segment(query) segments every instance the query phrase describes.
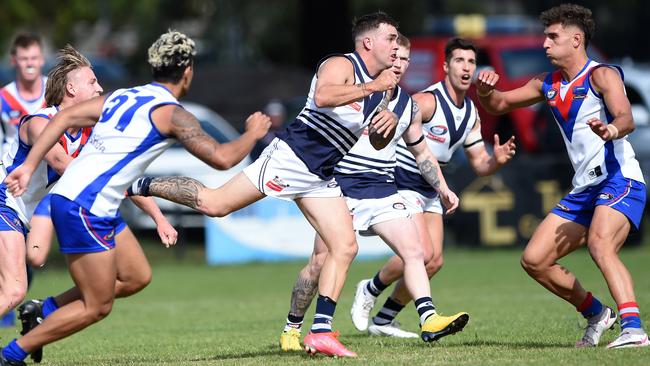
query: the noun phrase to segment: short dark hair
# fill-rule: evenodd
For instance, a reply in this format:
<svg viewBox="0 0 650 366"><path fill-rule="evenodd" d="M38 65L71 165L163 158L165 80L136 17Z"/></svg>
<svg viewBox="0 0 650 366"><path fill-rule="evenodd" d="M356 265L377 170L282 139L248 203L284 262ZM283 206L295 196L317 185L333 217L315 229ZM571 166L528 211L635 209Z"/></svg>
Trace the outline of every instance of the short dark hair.
<svg viewBox="0 0 650 366"><path fill-rule="evenodd" d="M583 6L567 3L549 9L541 13L540 19L544 27L559 23L563 26L571 25L576 26L584 32L584 44L585 48L588 46L589 42L592 38L595 30L595 23L591 10Z"/></svg>
<svg viewBox="0 0 650 366"><path fill-rule="evenodd" d="M18 33L13 39L10 48L10 55L15 56L18 48L27 48L30 46L35 44L42 48L42 42L40 36L34 33Z"/></svg>
<svg viewBox="0 0 650 366"><path fill-rule="evenodd" d="M449 62L451 58L453 51L457 49L468 50L472 50L477 55L477 49L473 42L463 38L456 37L451 39L446 43L445 50L445 62Z"/></svg>
<svg viewBox="0 0 650 366"><path fill-rule="evenodd" d="M381 11L377 11L377 12L369 14L364 15L358 18L354 18L352 29L352 36L354 41L361 35L371 30L377 29L382 24L386 24L394 26L396 28L398 28L398 23L387 14Z"/></svg>
<svg viewBox="0 0 650 366"><path fill-rule="evenodd" d="M152 76L155 81L176 83L181 79L185 70L193 65L194 57L196 55L195 44L193 40L184 34L177 31L170 30L162 35L152 44L148 51L148 62L152 68Z"/></svg>

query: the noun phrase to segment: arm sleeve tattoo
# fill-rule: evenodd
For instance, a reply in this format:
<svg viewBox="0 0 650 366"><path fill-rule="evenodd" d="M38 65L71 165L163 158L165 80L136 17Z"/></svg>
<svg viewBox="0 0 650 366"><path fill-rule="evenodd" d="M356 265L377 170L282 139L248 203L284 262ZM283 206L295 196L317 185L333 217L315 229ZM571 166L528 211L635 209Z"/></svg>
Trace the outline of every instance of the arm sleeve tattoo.
<svg viewBox="0 0 650 366"><path fill-rule="evenodd" d="M200 205L198 195L201 189L206 188L203 184L197 180L189 177L156 177L158 178L153 178L149 186L149 195L161 198L187 206L194 209L198 209Z"/></svg>
<svg viewBox="0 0 650 366"><path fill-rule="evenodd" d="M429 159L419 162L418 167L420 171L423 178L436 190L438 190L440 186L440 181L438 175L438 170L437 166L432 163Z"/></svg>

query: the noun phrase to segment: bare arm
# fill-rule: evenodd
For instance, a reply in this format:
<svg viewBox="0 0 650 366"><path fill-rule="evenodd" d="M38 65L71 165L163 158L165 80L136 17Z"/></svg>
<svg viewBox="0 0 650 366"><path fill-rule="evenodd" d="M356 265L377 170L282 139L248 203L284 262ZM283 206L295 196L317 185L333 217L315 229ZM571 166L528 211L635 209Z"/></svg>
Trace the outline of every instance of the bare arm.
<svg viewBox="0 0 650 366"><path fill-rule="evenodd" d="M497 115L507 113L515 109L531 105L545 100L541 90L543 81L546 76L546 73L538 75L519 88L508 91L499 91L495 89L496 84L500 76L491 70L485 70L480 72L477 78L476 83L478 99L483 107L491 114Z"/></svg>
<svg viewBox="0 0 650 366"><path fill-rule="evenodd" d="M487 176L492 174L514 157L516 147L513 136L501 146L498 134L494 134L494 152L491 156L487 151L484 144L481 139L480 123L480 119L477 114L477 120L472 130L468 136L466 144L471 146L466 147L465 151L471 166L478 176Z"/></svg>
<svg viewBox="0 0 650 366"><path fill-rule="evenodd" d="M333 57L321 65L317 73L317 80L315 90L314 101L317 106L322 108L342 106L363 98L375 92L382 92L394 88L397 83L397 78L394 72L388 69L383 71L377 78L370 82L355 85L354 69L351 61L344 57Z"/></svg>
<svg viewBox="0 0 650 366"><path fill-rule="evenodd" d="M62 174L67 166L73 159L66 153L64 148L59 144L55 144L45 155L44 160L60 175ZM22 137L29 145L33 145L37 140L49 122L47 119L40 117L33 117L21 126L21 130L24 128L26 130L20 132ZM26 136L22 136L24 132Z"/></svg>
<svg viewBox="0 0 650 366"><path fill-rule="evenodd" d="M448 213L453 213L458 206L458 198L448 187L439 166L437 159L428 147L423 137L420 111L416 109L414 117L409 127L405 132L403 137L409 151L414 155L417 165L422 177L439 193Z"/></svg>
<svg viewBox="0 0 650 366"><path fill-rule="evenodd" d="M223 170L231 168L247 156L257 141L265 135L270 125L270 119L264 114L257 112L247 118L246 125L246 132L237 140L227 143L221 144L216 141L203 130L195 117L180 106L167 105L156 109L151 116L154 122L161 132L177 138L187 151L215 169Z"/></svg>
<svg viewBox="0 0 650 366"><path fill-rule="evenodd" d="M43 130L38 139L32 147L25 161L20 167L13 171L5 178L5 182L11 193L17 196L21 195L26 189L32 174L40 162L51 148L56 144L61 135L69 128L74 127L87 127L96 124L101 114L105 97L99 96L71 107L67 108L56 114Z"/></svg>
<svg viewBox="0 0 650 366"><path fill-rule="evenodd" d="M151 217L157 225L157 231L162 243L167 247L171 245L175 245L178 237L178 233L169 222L163 214L153 198L152 197L132 196L130 198L132 202Z"/></svg>
<svg viewBox="0 0 650 366"><path fill-rule="evenodd" d="M625 90L623 82L618 72L610 67L600 67L592 71L591 78L592 84L602 96L608 110L614 119L607 124L597 119L593 119L588 122L593 131L601 137L604 141L623 137L634 131L635 126L631 111L631 107L624 90Z"/></svg>

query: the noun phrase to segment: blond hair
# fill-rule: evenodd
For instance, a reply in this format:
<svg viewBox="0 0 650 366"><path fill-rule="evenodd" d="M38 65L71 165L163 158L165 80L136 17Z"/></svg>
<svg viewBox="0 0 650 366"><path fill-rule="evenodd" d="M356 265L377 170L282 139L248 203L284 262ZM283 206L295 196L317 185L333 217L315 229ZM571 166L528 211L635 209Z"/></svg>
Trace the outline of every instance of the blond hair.
<svg viewBox="0 0 650 366"><path fill-rule="evenodd" d="M47 106L59 105L62 102L65 95L66 87L68 80L68 74L73 71L82 67L87 67L92 68L91 62L68 43L64 48L59 51L58 62L48 74L48 79L46 84L45 99Z"/></svg>
<svg viewBox="0 0 650 366"><path fill-rule="evenodd" d="M148 50L148 63L151 65L153 74L155 80L160 81L177 82L181 77L186 68L193 64L193 59L196 54L195 43L191 38L184 34L174 30L168 30L168 32L161 35L152 45Z"/></svg>

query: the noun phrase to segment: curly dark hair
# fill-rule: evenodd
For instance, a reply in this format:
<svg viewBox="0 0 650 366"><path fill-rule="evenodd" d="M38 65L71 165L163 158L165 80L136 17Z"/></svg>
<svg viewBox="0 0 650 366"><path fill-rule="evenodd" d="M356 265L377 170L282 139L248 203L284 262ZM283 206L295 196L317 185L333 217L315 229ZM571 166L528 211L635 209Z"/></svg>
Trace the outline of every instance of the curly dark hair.
<svg viewBox="0 0 650 366"><path fill-rule="evenodd" d="M540 19L544 26L547 27L551 25L560 23L564 26L571 25L576 26L581 29L584 34L584 44L585 48L588 46L589 42L592 38L595 30L595 23L591 10L583 6L567 3L552 8L545 11L540 15Z"/></svg>
<svg viewBox="0 0 650 366"><path fill-rule="evenodd" d="M371 30L377 29L382 24L386 24L394 26L396 28L398 28L398 23L392 18L387 14L381 11L374 12L376 13L367 14L355 19L353 22L352 31L353 40L365 33Z"/></svg>

